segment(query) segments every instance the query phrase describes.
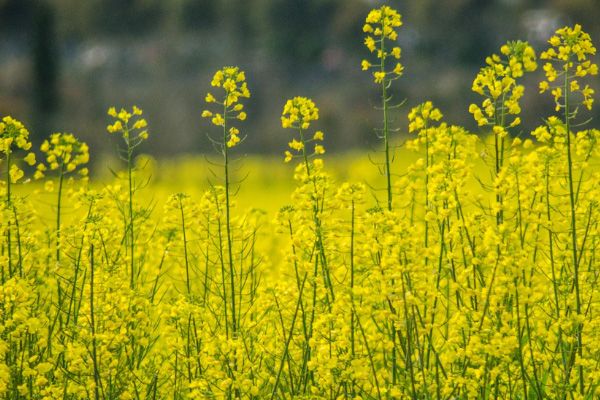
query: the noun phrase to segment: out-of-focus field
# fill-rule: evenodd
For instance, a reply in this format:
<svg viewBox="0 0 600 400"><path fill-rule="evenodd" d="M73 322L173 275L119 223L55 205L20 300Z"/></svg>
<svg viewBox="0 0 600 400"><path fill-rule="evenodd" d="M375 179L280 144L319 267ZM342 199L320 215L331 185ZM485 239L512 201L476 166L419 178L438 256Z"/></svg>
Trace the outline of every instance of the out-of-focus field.
<svg viewBox="0 0 600 400"><path fill-rule="evenodd" d="M170 196L176 193L182 193L190 196L194 201L198 201L211 186L223 185L222 174L223 167L214 163L219 162L213 156L187 155L157 160L142 154L136 160L142 184L139 193L140 203L148 205L152 204L154 209L151 217L157 220L161 218L163 205ZM282 206L294 205L291 196L297 186L293 178L297 162L285 163L282 156L239 156L233 167L234 182L233 199L241 212L254 209L265 213L269 221ZM326 172L339 184L346 182L367 184L369 191L366 200L367 204L377 205L376 197L384 199L385 181L376 163L382 159L382 154L368 150L333 154L325 154L323 158ZM39 182L33 181L16 187L16 192L22 195L35 195L34 202L42 221L47 214L49 224L53 224L56 193L48 193ZM114 171L120 171L123 167L117 160L108 158L97 164L94 172L90 176L88 186L99 191L107 185L122 185L126 182L114 177ZM406 174L411 165L423 155L405 149L402 145L404 140L398 139L400 144L394 153L392 168L393 183ZM489 180L489 173L484 156L475 161L474 170L478 179L485 182ZM63 211L66 224L76 216L68 199L66 198ZM481 141L478 147L481 154L486 154L485 147L494 144ZM79 189L83 184L77 182L67 186L66 191ZM473 181L472 190L481 191L481 186ZM483 171L483 175L476 172Z"/></svg>
<svg viewBox="0 0 600 400"><path fill-rule="evenodd" d="M256 208L272 214L285 205L292 205L291 196L297 185L293 178L295 168L300 161L285 163L282 157L252 155L238 157L239 162L233 164L234 180L239 183L236 187L234 199L241 210ZM219 161L212 157L206 157L199 155L188 155L159 160L141 156L138 163L144 165L144 174L150 178L148 186L142 191L143 195L153 197L160 205L173 193L185 193L197 199L212 185L222 185L222 166L213 164ZM383 200L386 182L384 176L380 173L378 163L383 162L383 153L370 150L356 150L351 152L323 155L324 169L338 184L345 182L366 184L370 189L366 202L376 205L375 196ZM394 152L391 169L393 184L408 172L411 165L423 156L422 152L417 153L406 149L403 145L405 141L415 139L407 136L407 139L397 139L398 146ZM474 170L478 180L488 182L490 178L489 163L493 161L487 156L493 147L493 136L476 145L481 157L473 161ZM100 187L114 179L110 173L112 162L108 162L104 170L99 169L96 175L91 176L91 185ZM481 185L472 181L472 190L481 191Z"/></svg>
<svg viewBox="0 0 600 400"><path fill-rule="evenodd" d="M258 208L272 215L283 206L292 204L291 195L296 186L293 177L297 162L284 163L283 157L271 157L249 156L238 163L237 180L241 180L235 198L240 209ZM153 162L151 167L154 177L146 192L151 193L160 203L173 193L185 193L193 197L200 197L212 185L223 185L222 180L218 175L222 168L212 166L203 156L189 156ZM371 163L367 153L352 152L323 157L326 171L338 182L365 182L383 189L384 181L380 175L377 166ZM394 166L398 174L404 174L408 165L417 159L417 155L403 149L399 149ZM210 171L215 171L216 175Z"/></svg>

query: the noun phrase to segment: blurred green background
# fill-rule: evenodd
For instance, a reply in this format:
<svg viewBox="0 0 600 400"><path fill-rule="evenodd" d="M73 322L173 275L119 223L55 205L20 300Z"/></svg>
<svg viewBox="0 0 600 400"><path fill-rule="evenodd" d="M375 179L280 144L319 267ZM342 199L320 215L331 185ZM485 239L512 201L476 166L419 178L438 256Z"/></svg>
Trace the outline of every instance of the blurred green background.
<svg viewBox="0 0 600 400"><path fill-rule="evenodd" d="M239 152L282 155L290 134L281 128L279 119L285 100L295 96L310 96L321 110L317 128L325 132L327 152L371 147L377 141L372 128L379 127L379 113L373 109L380 97L380 87L374 83L369 72L361 71L360 61L371 56L363 43L362 27L368 11L386 4L398 10L403 20L398 39L406 74L394 86L393 96L397 102L406 101L396 114L400 136L407 132L407 112L425 100L432 100L450 123L462 125L476 133L479 129L468 112L469 103L482 101L471 90L472 81L488 56L509 40L528 40L539 53L547 48L546 40L557 28L578 23L591 34L593 43L600 45L600 2L596 0L557 0L551 1L497 0L171 0L0 0L0 115L11 115L27 124L35 148L52 132L71 132L89 144L93 158L114 151L117 140L105 131L110 119L105 113L110 106L143 108L151 134L142 151L159 157L213 151L205 133L214 131L209 121L200 117L207 104L203 101L215 71L225 65L236 65L245 71L251 96L246 102L247 120L238 124L247 138ZM527 87L522 106L524 135L541 122L539 117L553 114L553 100L550 94L539 95L537 85L543 74L541 68L523 81ZM599 77L591 77L592 85L600 94Z"/></svg>

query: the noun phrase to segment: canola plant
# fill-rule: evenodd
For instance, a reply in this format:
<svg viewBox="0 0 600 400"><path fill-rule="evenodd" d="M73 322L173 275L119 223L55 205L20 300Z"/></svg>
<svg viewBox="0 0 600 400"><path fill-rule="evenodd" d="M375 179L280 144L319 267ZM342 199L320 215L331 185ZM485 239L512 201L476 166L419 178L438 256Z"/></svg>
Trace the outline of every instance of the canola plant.
<svg viewBox="0 0 600 400"><path fill-rule="evenodd" d="M392 113L398 106L388 93L402 75L401 50L395 44L402 17L388 6L369 12L364 28L366 46L372 56L361 63L381 89L381 125L377 130L382 146L372 159L385 184L381 187L360 180L336 183L327 171L317 105L306 97L293 97L282 107L282 133L291 135L284 162L297 162L290 204L269 217L259 210L241 211L235 196L243 180L239 173L238 146L243 145L244 103L250 96L243 70L228 66L216 72L203 116L212 120L211 140L220 160L210 165L215 177L200 197L178 192L167 199L161 213L144 193L149 183L140 164L135 162L138 147L149 135L140 109L110 109L109 133L123 138L120 155L128 167L99 191L86 184L89 148L70 134L55 134L41 145L42 162L37 163L25 126L8 116L0 124L0 154L5 177L0 188L0 397L6 399L363 399L530 399L592 400L600 397L600 254L600 173L597 169L600 133L579 116L580 109L592 109L594 92L587 81L599 71L591 59L596 50L579 25L558 30L538 58L545 61L540 93L551 92L557 109L531 133L533 140L519 137L520 101L525 94L519 79L537 69L537 54L526 42L509 42L488 59L472 85L483 101L468 108L482 131L490 135L484 143L473 133L443 121L443 114L428 101L408 113L409 133L415 137L396 152ZM34 179L42 180L44 197L52 206L52 212L42 211L37 198L14 186L27 183L22 162L35 166ZM418 158L404 170L394 167L393 157L414 151Z"/></svg>

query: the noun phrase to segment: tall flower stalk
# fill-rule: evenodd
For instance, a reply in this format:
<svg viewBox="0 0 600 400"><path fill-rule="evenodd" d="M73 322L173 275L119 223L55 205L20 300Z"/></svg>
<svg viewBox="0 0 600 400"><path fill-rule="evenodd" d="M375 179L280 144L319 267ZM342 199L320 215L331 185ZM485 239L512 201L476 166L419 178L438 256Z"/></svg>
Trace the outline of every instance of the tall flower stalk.
<svg viewBox="0 0 600 400"><path fill-rule="evenodd" d="M390 109L399 106L390 104L392 98L389 92L392 83L402 75L404 67L397 61L401 56L401 48L395 45L398 35L396 29L402 25L401 16L394 10L387 6L383 6L379 9L372 10L367 16L363 31L369 34L366 38L364 43L371 53L376 52L377 56L377 63L373 64L366 60L362 61L363 70L372 69L375 82L381 84L382 98L383 127L379 129L379 138L383 140L383 146L384 160L379 172L385 177L387 198L386 202L387 210L392 211L394 207L393 199L392 178L391 166L393 158L393 151L390 141L390 134L393 130L390 126ZM392 382L396 383L397 370L396 347L396 335L392 327L390 335L393 343L392 356Z"/></svg>
<svg viewBox="0 0 600 400"><path fill-rule="evenodd" d="M206 110L202 113L202 117L211 117L213 124L222 129L222 134L219 139L211 139L216 150L223 156L223 187L212 187L215 195L217 210L219 214L224 214L225 240L223 244L221 231L222 227L219 221L218 228L219 254L221 270L223 301L225 305L225 320L226 338L236 341L240 339L242 295L241 285L247 273L243 273L243 254L240 258L234 254L234 246L233 219L231 215L233 191L232 186L236 183L232 178L230 149L241 143L239 130L231 124L233 120L246 120L246 114L243 110L243 104L239 103L240 98L249 98L250 94L245 81L245 73L237 67L225 67L215 73L211 85L215 87L221 87L224 91L218 100L209 92L205 99L209 103L215 103L221 107L223 113L216 113ZM229 361L232 367L228 375L234 381L238 372L239 365L237 361L236 350L234 350ZM234 383L227 388L227 397L239 397L239 389ZM218 193L222 190L225 198L221 202Z"/></svg>
<svg viewBox="0 0 600 400"><path fill-rule="evenodd" d="M323 303L325 310L331 311L332 304L336 298L325 243L325 229L322 219L328 207L326 194L328 187L328 179L322 171L323 163L321 159L316 157L326 152L320 142L324 139L322 131L316 131L312 137L306 134L311 124L319 118L318 109L312 100L304 97L295 97L286 102L281 119L283 128L296 130L299 135L288 144L291 150L285 152L285 161L288 162L295 158L300 158L300 163L296 169L295 177L300 185L294 194L299 206L296 212L306 218L307 226L300 232L292 233L291 220L289 226L293 241L295 237L307 235L301 247L307 258L302 283L309 273L312 275L312 292L307 303L310 314L308 320L303 319L303 327L305 339L302 346L301 374L300 383L304 384L303 392L309 384L313 384L314 376L309 369L314 357L311 345L312 339L315 333L315 322L318 315L318 308L320 287L319 270L325 291ZM300 274L296 273L297 286L300 292ZM298 306L302 305L302 298L298 297ZM316 158L311 163L310 158ZM309 270L311 264L313 269Z"/></svg>
<svg viewBox="0 0 600 400"><path fill-rule="evenodd" d="M3 210L7 219L7 227L6 231L7 239L6 248L8 259L7 269L3 264L0 278L3 283L14 275L17 270L22 277L21 256L15 270L13 260L13 224L18 224L17 213L13 199L12 186L18 182L24 176L24 172L16 162L21 159L14 154L15 150L29 150L32 145L28 140L29 133L22 123L8 116L3 118L0 124L0 152L3 156L0 161L6 161L6 172L8 176L4 182L6 186L3 204ZM23 159L30 165L35 164L35 155L30 153ZM21 247L17 246L18 251L20 252ZM17 227L17 236L18 234L18 225Z"/></svg>
<svg viewBox="0 0 600 400"><path fill-rule="evenodd" d="M72 134L60 133L51 134L50 140L45 140L41 146L41 150L46 156L46 164L39 162L33 178L40 179L45 177L48 170L53 171L58 171L58 184L56 208L56 261L60 263L60 242L61 218L63 210L63 189L65 182L69 176L76 172L82 179L87 179L88 169L80 167L89 161L89 149L86 144L78 141ZM71 176L68 180L73 180Z"/></svg>
<svg viewBox="0 0 600 400"><path fill-rule="evenodd" d="M486 98L480 106L472 103L469 109L480 127L490 129L494 139L494 147L492 152L493 168L493 189L496 203L493 207L496 218L496 224L500 225L503 220L503 204L504 198L499 187L501 183L499 176L504 164L507 137L511 129L517 127L521 122L519 115L521 111L519 101L524 92L524 86L516 84L516 79L522 77L525 72L535 71L537 67L535 52L526 42L509 42L500 49L502 56L494 54L486 59L487 66L481 69L473 83L472 90Z"/></svg>
<svg viewBox="0 0 600 400"><path fill-rule="evenodd" d="M583 323L580 319L587 312L582 308L581 275L581 254L584 250L584 242L580 243L577 223L578 219L579 204L575 187L574 172L576 168L574 157L574 136L572 131L579 106L585 106L588 110L592 108L594 90L587 85L582 88L580 84L580 78L598 73L598 66L587 59L590 55L595 54L596 50L593 46L589 35L581 30L581 26L577 25L573 28L567 27L557 30L555 35L549 41L552 47L541 55L542 59L548 60L544 67L547 80L540 82L541 93L551 89L556 105L556 112L562 111L562 120L549 124L564 133L564 151L566 155L569 204L571 250L573 270L573 285L575 293L575 311L576 315L575 344L571 346L568 356L569 360L566 366L566 377L570 376L572 368L577 364L576 357L583 358ZM585 390L583 366L579 365L578 369L579 395L584 396ZM576 94L582 99L578 104L572 96Z"/></svg>
<svg viewBox="0 0 600 400"><path fill-rule="evenodd" d="M390 109L397 106L390 105L391 97L389 92L392 82L399 78L403 72L403 66L397 61L401 55L401 48L394 45L398 37L395 28L402 26L401 15L386 5L378 9L372 10L367 16L363 31L374 36L366 36L365 44L371 53L376 52L377 56L377 63L373 64L366 60L362 61L363 71L372 69L375 82L381 84L382 98L383 126L380 130L380 137L383 141L384 147L383 151L385 156L382 173L386 178L387 210L393 210L393 197L391 175L392 151L390 141L390 132L394 130L390 126Z"/></svg>
<svg viewBox="0 0 600 400"><path fill-rule="evenodd" d="M148 138L147 130L143 129L147 126L146 120L138 117L142 115L142 110L134 106L131 113L122 108L118 114L114 107L109 109L108 114L117 119L114 124L107 127L107 130L112 133L120 133L125 143L125 149L120 149L120 155L123 160L127 162L127 190L128 194L126 202L124 215L126 236L126 245L128 249L129 257L130 288L134 290L137 273L135 262L135 247L136 241L135 230L134 197L135 193L141 188L140 183L135 181L134 176L135 169L134 162L134 151L138 147Z"/></svg>

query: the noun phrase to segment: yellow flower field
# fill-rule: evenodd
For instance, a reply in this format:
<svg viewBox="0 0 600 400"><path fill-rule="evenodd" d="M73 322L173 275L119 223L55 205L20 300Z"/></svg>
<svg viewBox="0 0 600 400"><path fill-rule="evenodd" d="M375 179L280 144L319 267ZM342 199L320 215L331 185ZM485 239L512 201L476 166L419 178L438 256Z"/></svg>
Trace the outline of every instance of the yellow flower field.
<svg viewBox="0 0 600 400"><path fill-rule="evenodd" d="M600 172L598 168L600 131L580 115L581 110L592 109L594 92L589 84L598 74L591 38L577 25L558 30L539 55L524 41L509 42L483 62L472 88L482 99L468 108L486 138L447 122L431 101L414 108L402 122L393 118L400 104L389 95L391 86L402 84L401 48L395 46L401 15L384 6L369 13L364 26L366 58L361 65L381 90L380 104L373 112L382 121L376 132L382 145L372 154L328 155L319 126L319 105L299 95L281 106L281 133L289 136L289 146L278 159L243 157L245 105L252 101L242 69L228 66L215 73L202 115L211 124L210 133L216 156L156 161L138 153L138 146L153 135L139 108L108 109L107 133L123 140L118 154L126 167L103 181L88 180L89 147L70 134L55 134L42 143L30 143L26 126L8 116L0 124L0 150L3 175L0 191L0 399L431 399L588 399L600 398ZM542 124L529 135L519 131L522 96L553 96L556 108L554 114L538 116ZM537 70L540 62L545 76L538 93L526 93L519 79ZM395 132L406 125L408 140L400 140Z"/></svg>

